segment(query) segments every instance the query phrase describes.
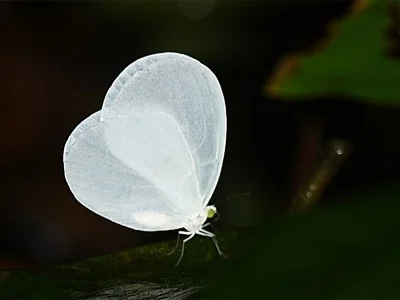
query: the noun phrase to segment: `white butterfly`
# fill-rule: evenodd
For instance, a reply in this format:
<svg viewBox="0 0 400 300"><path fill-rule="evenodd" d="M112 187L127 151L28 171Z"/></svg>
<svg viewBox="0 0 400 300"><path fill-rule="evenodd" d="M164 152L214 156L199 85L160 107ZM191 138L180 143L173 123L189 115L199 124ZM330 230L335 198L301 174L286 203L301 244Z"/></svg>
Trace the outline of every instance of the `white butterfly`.
<svg viewBox="0 0 400 300"><path fill-rule="evenodd" d="M163 231L184 228L178 233L189 236L183 241L182 253L177 264L182 260L184 249L184 244L196 234L212 238L219 254L223 255L219 248L214 234L204 229L209 223L204 224L207 218L216 214L216 207L207 205L215 189L222 167L226 141L226 112L223 94L217 78L209 69L198 61L185 55L176 53L162 53L144 57L129 65L115 80L107 93L101 110L91 115L76 127L66 142L63 159L66 180L73 194L80 203L95 213L116 223L136 230L147 231Z"/></svg>

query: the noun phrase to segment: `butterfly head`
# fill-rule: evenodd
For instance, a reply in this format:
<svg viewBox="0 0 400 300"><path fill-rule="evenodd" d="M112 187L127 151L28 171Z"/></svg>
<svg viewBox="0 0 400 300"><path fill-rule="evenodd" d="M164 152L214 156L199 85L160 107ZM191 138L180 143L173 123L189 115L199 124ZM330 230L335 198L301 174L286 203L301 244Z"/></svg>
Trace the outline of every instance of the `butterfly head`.
<svg viewBox="0 0 400 300"><path fill-rule="evenodd" d="M212 218L217 214L217 210L215 206L211 205L205 208L205 213L206 211L207 218Z"/></svg>

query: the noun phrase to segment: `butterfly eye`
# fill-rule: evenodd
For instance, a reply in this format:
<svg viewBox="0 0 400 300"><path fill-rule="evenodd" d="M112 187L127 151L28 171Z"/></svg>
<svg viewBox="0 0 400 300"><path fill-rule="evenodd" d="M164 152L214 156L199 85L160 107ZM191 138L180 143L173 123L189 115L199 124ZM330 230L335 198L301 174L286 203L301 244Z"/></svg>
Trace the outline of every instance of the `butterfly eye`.
<svg viewBox="0 0 400 300"><path fill-rule="evenodd" d="M215 207L213 206L208 206L207 209L207 218L213 218L217 213L217 211Z"/></svg>

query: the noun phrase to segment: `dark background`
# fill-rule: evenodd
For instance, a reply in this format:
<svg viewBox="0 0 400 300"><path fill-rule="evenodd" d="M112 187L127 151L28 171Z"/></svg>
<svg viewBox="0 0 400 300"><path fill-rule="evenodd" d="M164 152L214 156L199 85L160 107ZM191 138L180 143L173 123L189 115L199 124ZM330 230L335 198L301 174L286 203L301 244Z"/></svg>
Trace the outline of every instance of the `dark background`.
<svg viewBox="0 0 400 300"><path fill-rule="evenodd" d="M270 213L278 215L286 212L290 200L307 173L321 140L337 137L348 139L357 151L346 163L326 190L326 194L334 194L398 176L399 159L397 154L400 146L394 135L399 124L399 109L368 106L345 99L327 98L294 103L266 97L263 88L278 62L285 54L300 50L307 50L326 34L326 25L333 19L341 17L348 9L350 1L280 1L204 1L195 2L149 1L100 2L0 2L0 98L1 104L0 133L0 269L19 268L71 260L107 253L166 238L175 238L175 233L146 233L133 231L101 218L83 207L73 197L63 177L62 153L65 142L73 128L91 113L100 109L106 92L113 81L126 66L137 59L150 54L169 51L184 53L201 61L216 74L224 92L227 107L228 131L226 155L221 178L212 203L236 193L251 192L270 206Z"/></svg>

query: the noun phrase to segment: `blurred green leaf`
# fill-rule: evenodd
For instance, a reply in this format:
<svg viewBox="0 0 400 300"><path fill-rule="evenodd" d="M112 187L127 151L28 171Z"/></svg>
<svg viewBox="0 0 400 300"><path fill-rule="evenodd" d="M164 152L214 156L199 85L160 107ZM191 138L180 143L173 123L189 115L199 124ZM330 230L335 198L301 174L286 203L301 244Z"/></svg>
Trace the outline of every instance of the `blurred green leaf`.
<svg viewBox="0 0 400 300"><path fill-rule="evenodd" d="M367 1L356 1L351 13L339 23L331 23L331 28L336 29L329 41L324 41L317 50L307 54L287 56L277 68L275 75L267 84L267 93L284 99L298 100L308 98L333 95L359 99L363 101L385 104L400 104L400 60L395 60L387 55L389 44L388 32L391 25L389 8L393 1ZM367 6L364 10L359 7L363 4Z"/></svg>
<svg viewBox="0 0 400 300"><path fill-rule="evenodd" d="M233 261L214 275L213 284L193 295L189 299L358 299L362 298L375 299L400 299L400 261L399 257L400 247L398 240L400 233L400 185L396 184L352 192L338 197L336 204L319 208L307 214L288 215L281 219L270 220L263 231L253 233L240 241L247 249L242 257Z"/></svg>

